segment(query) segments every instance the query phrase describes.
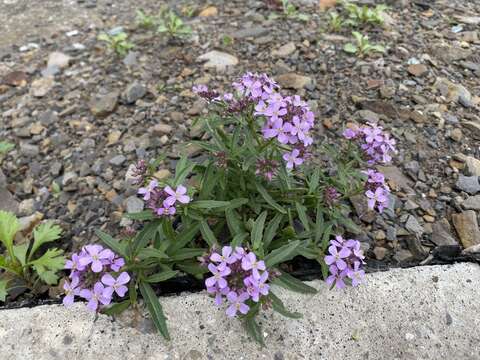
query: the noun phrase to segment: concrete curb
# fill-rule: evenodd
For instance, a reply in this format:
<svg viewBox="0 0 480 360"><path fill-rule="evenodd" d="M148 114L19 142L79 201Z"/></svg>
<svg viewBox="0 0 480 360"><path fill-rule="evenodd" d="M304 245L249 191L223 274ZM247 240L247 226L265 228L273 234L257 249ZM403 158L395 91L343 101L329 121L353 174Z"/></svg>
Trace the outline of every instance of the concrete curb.
<svg viewBox="0 0 480 360"><path fill-rule="evenodd" d="M167 342L154 333L150 322L130 311L114 321L109 316L101 315L96 318L79 303L69 310L57 305L0 311L0 359L34 359L38 360L55 359L121 360L126 359L310 359L431 359L480 360L480 266L473 264L458 264L451 266L421 267L370 274L365 285L355 289L350 288L345 291L330 290L320 281L310 282L320 291L317 295L307 296L276 289L277 293L289 308L303 313L304 317L299 320L287 319L267 310L260 318L267 339L265 348L261 348L249 339L238 321L226 319L223 311L215 308L213 301L204 293L188 294L161 299L168 318L172 341Z"/></svg>

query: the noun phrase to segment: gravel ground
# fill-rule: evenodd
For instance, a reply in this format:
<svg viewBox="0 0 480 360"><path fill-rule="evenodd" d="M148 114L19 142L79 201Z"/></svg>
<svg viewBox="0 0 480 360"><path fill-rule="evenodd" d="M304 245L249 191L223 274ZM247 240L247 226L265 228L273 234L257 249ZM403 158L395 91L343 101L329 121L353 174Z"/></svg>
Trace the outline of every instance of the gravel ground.
<svg viewBox="0 0 480 360"><path fill-rule="evenodd" d="M69 252L91 241L96 227L118 234L128 222L122 219L122 213L139 211L143 205L135 196L135 190L124 180L128 167L140 159L167 154L167 160L161 163L158 178L168 176L180 152L196 157L200 150L184 143L203 135L191 123L206 110L204 104L191 93L192 84L206 84L223 89L244 71L265 72L273 76L290 92L299 94L309 101L317 116L316 141L338 142L342 129L350 122L378 121L397 138L399 152L392 165L381 169L386 175L393 190L392 207L380 217L366 212L364 199L352 199L352 217L364 230L357 236L367 248L370 266L402 266L426 262L448 249L454 257L460 250L480 244L478 213L480 206L480 118L478 114L480 98L480 66L478 30L480 22L480 4L475 1L386 1L390 6L385 26L364 28L373 43L383 44L387 50L385 54L361 59L342 52L343 45L352 39L348 27L336 33L328 31L328 14L318 11L315 1L297 1L301 11L310 15L308 23L293 19L269 20L267 1L147 1L107 0L59 1L0 0L0 22L3 28L0 43L0 138L16 145L0 166L0 209L12 210L32 223L42 218L57 219L66 232L62 247ZM185 14L184 19L193 30L192 37L184 41L173 41L135 26L135 11L138 7L154 13L165 4ZM108 52L96 38L100 32L122 26L136 46L124 60ZM209 67L201 58L217 64Z"/></svg>

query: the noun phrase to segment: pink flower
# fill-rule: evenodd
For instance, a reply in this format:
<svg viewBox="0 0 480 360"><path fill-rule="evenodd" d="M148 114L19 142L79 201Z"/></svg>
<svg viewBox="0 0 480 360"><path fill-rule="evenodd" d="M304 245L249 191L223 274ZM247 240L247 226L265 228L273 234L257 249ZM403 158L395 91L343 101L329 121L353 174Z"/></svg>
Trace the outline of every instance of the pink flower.
<svg viewBox="0 0 480 360"><path fill-rule="evenodd" d="M107 285L105 292L110 294L110 298L115 291L119 297L124 297L128 289L125 285L130 281L130 275L126 272L122 272L116 279L110 274L106 274L102 276L101 280L103 284Z"/></svg>
<svg viewBox="0 0 480 360"><path fill-rule="evenodd" d="M184 185L179 185L176 190L173 190L170 186L166 186L164 190L169 196L165 199L164 204L164 205L168 205L168 207L172 206L178 201L181 203L186 204L190 202L190 198L187 194L186 196L187 191L186 187L182 186Z"/></svg>
<svg viewBox="0 0 480 360"><path fill-rule="evenodd" d="M294 150L290 153L286 153L283 155L283 159L287 162L286 168L291 169L295 167L293 166L298 166L302 164L304 160L301 158L299 156L300 153L298 149L292 149Z"/></svg>
<svg viewBox="0 0 480 360"><path fill-rule="evenodd" d="M248 293L243 293L239 295L238 296L236 292L232 291L227 295L228 302L229 300L230 304L226 311L227 316L232 317L236 316L237 312L239 312L243 314L247 314L249 310L249 306L244 303L249 297Z"/></svg>

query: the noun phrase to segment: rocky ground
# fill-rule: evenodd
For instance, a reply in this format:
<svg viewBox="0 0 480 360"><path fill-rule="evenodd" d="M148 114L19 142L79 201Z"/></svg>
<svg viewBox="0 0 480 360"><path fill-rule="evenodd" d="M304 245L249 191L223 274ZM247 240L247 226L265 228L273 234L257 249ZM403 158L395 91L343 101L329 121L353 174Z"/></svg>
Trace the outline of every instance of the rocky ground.
<svg viewBox="0 0 480 360"><path fill-rule="evenodd" d="M223 88L245 71L269 73L284 87L308 100L317 115L318 140L336 142L347 122L379 121L397 139L399 152L392 165L381 169L387 175L394 197L391 208L379 217L368 213L362 198L352 200L355 211L352 215L365 231L358 236L365 243L372 266L418 264L432 258L438 249L470 248L480 244L478 213L480 209L480 119L478 112L480 101L480 64L478 31L480 23L480 2L452 0L424 1L416 0L386 1L390 8L385 26L364 28L372 42L386 46L386 53L362 59L346 54L341 48L351 40L351 29L345 28L336 33L328 31L328 14L318 10L317 1L296 1L300 11L311 15L308 22L285 18L269 19L268 1L175 1L79 0L61 1L45 0L35 6L28 0L0 0L0 22L3 28L0 43L0 139L15 143L15 148L4 160L0 168L0 209L13 210L30 222L45 218L57 219L66 231L63 247L69 251L91 241L96 227L118 234L127 223L121 214L140 211L143 206L126 180L128 167L140 159L167 154L167 160L160 164L159 177L168 177L181 151L197 157L199 150L184 143L203 135L191 123L205 111L205 104L191 93L191 85L200 84ZM194 34L186 41L174 41L135 26L135 10L141 8L154 13L165 4L181 13ZM98 33L122 26L136 46L124 59L111 53L97 40Z"/></svg>

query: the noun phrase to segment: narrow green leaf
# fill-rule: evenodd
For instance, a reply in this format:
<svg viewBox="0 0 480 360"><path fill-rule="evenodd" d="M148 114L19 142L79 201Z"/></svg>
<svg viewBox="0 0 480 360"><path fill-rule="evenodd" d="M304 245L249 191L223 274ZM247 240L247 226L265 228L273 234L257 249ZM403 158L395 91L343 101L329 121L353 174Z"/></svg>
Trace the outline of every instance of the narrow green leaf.
<svg viewBox="0 0 480 360"><path fill-rule="evenodd" d="M305 207L297 201L296 203L295 201L296 210L300 220L303 226L306 231L310 231L310 226L309 219L306 212Z"/></svg>
<svg viewBox="0 0 480 360"><path fill-rule="evenodd" d="M159 225L160 225L158 221L154 221L154 222L149 223L138 233L133 241L133 254L136 255L140 249L146 247L150 241L154 238L155 234L158 230Z"/></svg>
<svg viewBox="0 0 480 360"><path fill-rule="evenodd" d="M102 314L103 313L110 316L121 314L124 311L129 307L131 303L131 302L130 298L119 303L116 303L110 306L106 309L102 310Z"/></svg>
<svg viewBox="0 0 480 360"><path fill-rule="evenodd" d="M149 283L156 283L160 282L165 281L177 275L179 271L175 270L170 270L168 271L164 271L156 274L150 275L152 276L147 277L145 281L147 281Z"/></svg>
<svg viewBox="0 0 480 360"><path fill-rule="evenodd" d="M248 203L249 201L249 199L245 198L238 198L236 199L230 200L230 204L225 208L230 209L234 209L242 206Z"/></svg>
<svg viewBox="0 0 480 360"><path fill-rule="evenodd" d="M188 260L183 262L177 263L176 262L176 266L186 273L191 274L198 278L202 278L202 275L208 272L209 271L206 266L201 266L197 260L193 260Z"/></svg>
<svg viewBox="0 0 480 360"><path fill-rule="evenodd" d="M192 241L193 241L195 237L199 231L200 227L200 223L196 223L196 224L182 230L177 236L176 240L171 244L167 250L168 255L169 254L174 253L174 252L188 244Z"/></svg>
<svg viewBox="0 0 480 360"><path fill-rule="evenodd" d="M152 220L156 218L152 211L150 210L146 210L141 212L135 213L129 213L124 215L126 218L134 220L141 220L143 221L148 220Z"/></svg>
<svg viewBox="0 0 480 360"><path fill-rule="evenodd" d="M218 245L218 241L215 235L211 229L210 228L206 220L201 221L200 230L203 238L209 246L211 249L214 245Z"/></svg>
<svg viewBox="0 0 480 360"><path fill-rule="evenodd" d="M285 245L279 248L274 250L264 258L267 267L271 267L279 263L284 262L291 259L297 255L296 249L300 245L300 241L296 240Z"/></svg>
<svg viewBox="0 0 480 360"><path fill-rule="evenodd" d="M242 246L244 240L248 237L248 233L246 232L242 232L244 233L240 233L234 236L230 244L233 248L237 247Z"/></svg>
<svg viewBox="0 0 480 360"><path fill-rule="evenodd" d="M176 261L191 259L202 255L205 251L205 249L189 248L182 248L177 251L171 256L171 260Z"/></svg>
<svg viewBox="0 0 480 360"><path fill-rule="evenodd" d="M255 317L258 313L259 309L259 305L258 303L254 305L253 305L249 313L245 316L245 320L244 324L246 329L250 336L262 346L265 346L263 333L260 325L255 321Z"/></svg>
<svg viewBox="0 0 480 360"><path fill-rule="evenodd" d="M318 244L322 237L324 224L324 220L322 208L321 203L322 202L318 201L316 213L315 232L314 234L315 238L315 243Z"/></svg>
<svg viewBox="0 0 480 360"><path fill-rule="evenodd" d="M261 184L257 183L256 182L256 186L258 191L266 202L275 209L281 213L285 214L287 213L285 209L274 200L267 191Z"/></svg>
<svg viewBox="0 0 480 360"><path fill-rule="evenodd" d="M309 192L310 194L314 193L317 188L318 188L320 177L320 171L321 171L319 167L317 167L314 171L310 179L309 186Z"/></svg>
<svg viewBox="0 0 480 360"><path fill-rule="evenodd" d="M147 258L164 259L168 259L168 257L165 253L165 252L155 248L149 247L145 247L147 248L141 248L138 253L137 255L140 260L149 259Z"/></svg>
<svg viewBox="0 0 480 360"><path fill-rule="evenodd" d="M286 317L289 318L297 319L302 318L302 314L301 314L297 312L292 312L288 311L283 303L280 298L278 298L271 290L268 295L272 302L272 306L273 310L277 311L277 312Z"/></svg>
<svg viewBox="0 0 480 360"><path fill-rule="evenodd" d="M94 229L95 233L105 245L119 255L123 257L127 257L125 246L115 239L108 234L98 229Z"/></svg>
<svg viewBox="0 0 480 360"><path fill-rule="evenodd" d="M298 293L309 294L313 294L318 293L316 289L303 283L303 282L288 274L284 272L280 276L273 279L272 282L274 284L283 287L287 289Z"/></svg>
<svg viewBox="0 0 480 360"><path fill-rule="evenodd" d="M0 242L3 243L12 259L14 258L13 243L14 238L16 233L20 230L20 223L16 217L13 213L4 211L0 211Z"/></svg>
<svg viewBox="0 0 480 360"><path fill-rule="evenodd" d="M261 247L262 243L263 233L265 221L268 214L268 212L267 211L263 211L257 218L254 223L251 234L251 240L252 246L254 250L258 250Z"/></svg>
<svg viewBox="0 0 480 360"><path fill-rule="evenodd" d="M7 290L8 281L0 279L0 301L5 302L6 300L6 296L8 295Z"/></svg>
<svg viewBox="0 0 480 360"><path fill-rule="evenodd" d="M227 223L227 225L232 235L236 235L240 234L244 232L243 225L239 214L234 210L230 209L226 209L225 212Z"/></svg>
<svg viewBox="0 0 480 360"><path fill-rule="evenodd" d="M212 209L224 207L228 207L231 203L228 201L207 200L199 200L193 202L189 204L189 208L190 207L194 209Z"/></svg>
<svg viewBox="0 0 480 360"><path fill-rule="evenodd" d="M265 251L267 251L268 247L274 238L277 234L277 232L282 221L283 221L284 215L280 213L277 213L274 217L269 223L265 231L263 240L264 246Z"/></svg>
<svg viewBox="0 0 480 360"><path fill-rule="evenodd" d="M166 319L164 315L162 307L155 293L149 284L141 281L140 286L140 291L145 302L148 310L151 316L155 326L159 332L163 335L165 339L170 340L168 329L166 323Z"/></svg>
<svg viewBox="0 0 480 360"><path fill-rule="evenodd" d="M333 224L329 224L325 229L325 230L322 237L322 241L321 248L324 253L327 248L328 248L329 243L332 230L333 226Z"/></svg>

